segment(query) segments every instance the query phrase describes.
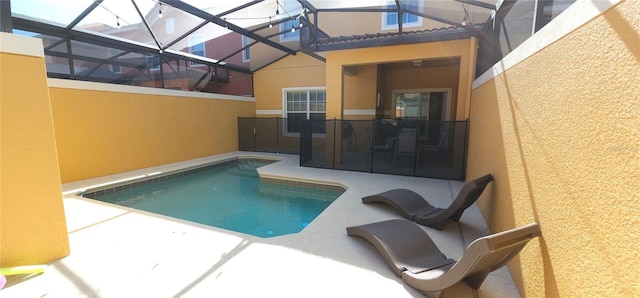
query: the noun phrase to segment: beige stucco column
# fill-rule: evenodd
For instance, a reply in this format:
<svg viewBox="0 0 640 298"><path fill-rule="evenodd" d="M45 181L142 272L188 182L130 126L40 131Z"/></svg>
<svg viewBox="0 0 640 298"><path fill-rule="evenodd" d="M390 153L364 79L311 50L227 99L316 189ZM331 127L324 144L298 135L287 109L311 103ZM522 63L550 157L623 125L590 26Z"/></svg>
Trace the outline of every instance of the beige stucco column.
<svg viewBox="0 0 640 298"><path fill-rule="evenodd" d="M62 198L61 184L48 88L43 47L40 39L0 33L0 193L0 266L4 267L47 263L68 255L70 251Z"/></svg>

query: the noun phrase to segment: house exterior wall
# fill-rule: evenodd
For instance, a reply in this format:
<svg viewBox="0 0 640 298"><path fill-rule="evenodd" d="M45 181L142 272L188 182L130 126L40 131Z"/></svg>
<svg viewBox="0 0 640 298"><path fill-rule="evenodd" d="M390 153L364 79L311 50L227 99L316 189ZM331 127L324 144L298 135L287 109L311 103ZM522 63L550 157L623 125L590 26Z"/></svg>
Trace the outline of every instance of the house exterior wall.
<svg viewBox="0 0 640 298"><path fill-rule="evenodd" d="M351 67L352 73L348 75L344 75L344 92L343 90L344 105L343 118L350 120L370 120L374 118L375 114L377 94L377 83L378 67L374 64Z"/></svg>
<svg viewBox="0 0 640 298"><path fill-rule="evenodd" d="M256 101L257 116L275 117L276 116L283 117L283 97L282 92L284 88L326 86L325 71L325 66L323 62L302 53L296 55L288 56L254 73L254 90Z"/></svg>
<svg viewBox="0 0 640 298"><path fill-rule="evenodd" d="M252 117L255 112L255 102L253 98L198 93L194 94L189 92L86 82L49 79L53 118L56 134L61 180L67 182L101 176L238 150L237 117Z"/></svg>
<svg viewBox="0 0 640 298"><path fill-rule="evenodd" d="M398 32L398 28L388 29L383 29L382 22L384 13L380 12L342 12L320 11L317 16L310 14L310 21L318 26L320 30L333 37L367 34ZM465 17L464 12L460 7L464 4L458 3L453 4L448 1L427 1L427 4L421 7L421 12L430 15L437 16L452 22L461 23ZM270 46L259 43L251 47L252 52L251 69L254 70L263 66L273 60L283 56L285 53ZM491 12L487 9L465 4L470 20L476 23L485 23L489 18ZM423 17L421 26L413 27L403 27L404 32L450 27L451 25L424 18ZM257 33L263 36L270 36L286 28L280 28L280 26L272 26L274 27L261 30ZM295 50L300 48L299 41L282 43L284 45ZM269 38L274 41L279 42L279 36ZM336 8L329 3L325 7ZM317 7L321 9L321 4Z"/></svg>
<svg viewBox="0 0 640 298"><path fill-rule="evenodd" d="M326 73L327 83L327 118L342 118L343 109L347 106L349 99L343 99L343 82L347 82L352 79L343 80L343 66L364 65L399 62L426 59L432 59L458 57L460 61L459 71L450 74L454 77L450 81L458 80L454 87L457 91L456 97L452 97L452 101L457 103L453 120L464 120L468 118L468 105L475 63L476 43L475 38L458 40L402 45L335 51L327 53ZM365 100L373 107L376 98ZM386 90L387 98L391 98L391 90ZM425 86L431 84L425 80ZM376 78L372 78L372 82L376 82ZM404 84L412 84L410 80ZM374 92L377 88L371 87Z"/></svg>
<svg viewBox="0 0 640 298"><path fill-rule="evenodd" d="M68 255L70 250L62 198L61 181L59 172L53 122L51 116L51 107L48 90L42 40L4 33L0 33L0 117L0 207L0 267L40 264L44 264Z"/></svg>
<svg viewBox="0 0 640 298"><path fill-rule="evenodd" d="M254 92L256 100L256 116L269 118L284 117L283 94L283 88L312 87L320 87L325 86L325 68L323 62L302 53L298 53L297 55L289 56L277 61L254 73ZM299 148L299 138L286 135L282 127L277 132L277 137L282 147L291 148Z"/></svg>
<svg viewBox="0 0 640 298"><path fill-rule="evenodd" d="M452 91L450 95L452 99L458 99L459 66L454 66L408 69L396 69L386 71L385 77L384 88L385 108L391 117L394 115L395 106L390 106L393 104L392 93L394 89L427 89L431 88L440 89L448 89ZM456 114L457 100L452 100L451 105L451 114L446 116L447 120L456 119Z"/></svg>
<svg viewBox="0 0 640 298"><path fill-rule="evenodd" d="M388 29L383 27L383 19L387 13L379 12L339 12L321 11L318 16L318 24L323 31L331 36L341 36L358 35L368 33L379 32L383 33L390 32L397 32L397 27ZM456 23L461 23L465 17L464 11L462 8L463 4L444 1L423 1L419 11L427 15L435 16ZM473 22L478 23L482 23L486 22L490 15L488 9L478 7L471 5L464 5L469 15L469 19ZM437 28L449 27L450 25L426 18L417 17L422 20L422 25L418 26L404 26L403 31L408 31L427 30ZM311 17L312 23L314 20L313 15Z"/></svg>
<svg viewBox="0 0 640 298"><path fill-rule="evenodd" d="M509 266L513 279L524 297L636 297L640 295L639 281L640 271L639 247L640 209L639 185L640 175L640 95L640 2L620 1L607 11L594 13L594 17L549 45L474 89L472 95L467 177L475 177L491 172L495 178L493 187L486 190L478 204L491 230L497 232L535 221L541 225L542 237L528 245ZM562 19L574 24L579 13L600 8L589 1L578 1L554 21L538 33L541 39L562 28L557 26Z"/></svg>
<svg viewBox="0 0 640 298"><path fill-rule="evenodd" d="M354 120L363 119L373 119L375 115L377 92L381 91L386 99L385 104L389 105L393 89L450 88L452 92L452 114L449 119L465 120L468 115L467 106L473 67L475 60L474 39L441 42L339 51L327 53L328 59L326 64L303 53L286 57L256 72L254 78L257 115L269 117L283 116L282 88L327 86L327 119L337 118ZM377 65L402 61L409 63L414 59L433 59L457 57L461 59L461 66L436 67L415 69L379 70ZM328 75L327 70L334 67L338 70L335 75ZM330 100L329 90L337 91ZM384 78L378 79L379 72L385 73ZM348 67L347 71L343 72L343 67ZM335 85L327 84L332 81Z"/></svg>

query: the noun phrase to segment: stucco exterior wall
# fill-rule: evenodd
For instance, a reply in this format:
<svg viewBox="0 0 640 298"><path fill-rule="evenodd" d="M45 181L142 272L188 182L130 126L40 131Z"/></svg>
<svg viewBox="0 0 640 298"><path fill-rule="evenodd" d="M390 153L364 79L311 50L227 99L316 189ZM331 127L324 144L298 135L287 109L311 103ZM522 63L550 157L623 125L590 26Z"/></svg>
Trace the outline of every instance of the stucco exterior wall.
<svg viewBox="0 0 640 298"><path fill-rule="evenodd" d="M346 36L380 32L398 32L397 26L386 26L386 12L343 12L321 11L318 15L317 23L321 30L330 36ZM417 10L427 15L436 16L449 21L461 23L465 17L465 13L462 8L462 4L457 4L446 1L421 1L420 6ZM412 24L410 26L404 25L402 31L414 31L448 27L452 25L439 22L426 18L418 18L422 25ZM469 17L470 21L477 23L485 22L489 16L490 12L488 9L465 4L465 8ZM393 1L386 3L393 7L395 6ZM315 20L312 13L311 18L312 24ZM349 3L349 5L357 6L358 4Z"/></svg>
<svg viewBox="0 0 640 298"><path fill-rule="evenodd" d="M47 82L43 48L41 40L33 38L0 33L0 218L0 267L41 264L45 264L68 255L70 251L64 211L53 124Z"/></svg>
<svg viewBox="0 0 640 298"><path fill-rule="evenodd" d="M473 38L467 39L425 43L405 45L399 45L328 52L326 69L327 87L327 118L341 118L342 110L348 106L345 98L343 101L343 91L346 87L343 77L343 66L399 62L420 59L432 59L457 57L461 60L458 72L452 74L457 76L457 92L456 97L451 99L457 104L454 112L456 120L466 120L469 115L468 105L471 89L471 83L475 69L476 47L478 42ZM423 82L422 86L429 85Z"/></svg>
<svg viewBox="0 0 640 298"><path fill-rule="evenodd" d="M288 56L254 73L254 92L256 100L257 116L283 117L283 99L282 88L309 87L314 87L325 86L325 66L323 62L302 53L292 56Z"/></svg>
<svg viewBox="0 0 640 298"><path fill-rule="evenodd" d="M309 13L311 23L316 24L321 31L332 37L398 32L397 26L383 26L383 22L386 22L386 12L347 12L321 11L316 14ZM465 17L465 13L462 8L463 4L452 3L447 1L421 1L418 11L428 15L435 16L454 22L461 23ZM254 70L263 66L273 60L286 55L283 51L264 44L259 43L251 47L251 69ZM445 28L453 25L424 18L417 18L422 20L422 25L411 24L411 26L403 25L403 32L420 31ZM479 23L485 22L490 17L490 10L472 5L464 4L468 17L468 21ZM263 36L275 36L268 39L278 42L282 42L280 36L276 33L288 30L280 25L276 25L271 28L259 30L259 34ZM317 8L339 8L342 4L329 1L316 2ZM298 40L283 43L288 48L296 50L300 48L300 44ZM345 6L362 8L367 3L354 3L354 1L348 1ZM380 8L377 4L383 3L373 3L373 8ZM392 1L383 5L389 4L394 6L394 2Z"/></svg>
<svg viewBox="0 0 640 298"><path fill-rule="evenodd" d="M374 109L376 97L377 67L376 65L364 65L353 67L353 73L344 76L344 85L345 89L343 94L344 98L344 109Z"/></svg>
<svg viewBox="0 0 640 298"><path fill-rule="evenodd" d="M495 176L494 186L483 194L478 204L492 231L500 231L534 221L541 225L542 237L528 245L509 266L515 282L525 297L640 297L640 238L638 232L640 225L640 106L640 1L622 1L617 5L499 75L476 88L472 93L467 178L491 172Z"/></svg>
<svg viewBox="0 0 640 298"><path fill-rule="evenodd" d="M206 94L138 87L49 79L53 119L56 130L56 138L62 183L96 177L153 166L238 150L237 117L251 117L255 115L255 102L254 98Z"/></svg>

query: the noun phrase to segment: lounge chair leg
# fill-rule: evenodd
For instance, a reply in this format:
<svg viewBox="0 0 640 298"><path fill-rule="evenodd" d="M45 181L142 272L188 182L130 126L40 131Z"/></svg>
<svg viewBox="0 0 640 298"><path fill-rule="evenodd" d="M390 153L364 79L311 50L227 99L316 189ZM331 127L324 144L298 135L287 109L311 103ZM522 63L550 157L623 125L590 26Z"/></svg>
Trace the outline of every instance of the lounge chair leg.
<svg viewBox="0 0 640 298"><path fill-rule="evenodd" d="M462 210L460 210L453 214L451 218L454 221L458 222L460 219L464 211L464 209Z"/></svg>
<svg viewBox="0 0 640 298"><path fill-rule="evenodd" d="M479 289L482 284L489 274L491 270L483 270L468 276L463 280L472 288L475 289Z"/></svg>

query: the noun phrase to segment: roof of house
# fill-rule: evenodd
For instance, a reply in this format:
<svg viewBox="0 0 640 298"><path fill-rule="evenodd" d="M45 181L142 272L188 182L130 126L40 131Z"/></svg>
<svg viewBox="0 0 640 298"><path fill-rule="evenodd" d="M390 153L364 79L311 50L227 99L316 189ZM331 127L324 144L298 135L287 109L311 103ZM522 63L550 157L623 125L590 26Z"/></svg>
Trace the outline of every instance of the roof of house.
<svg viewBox="0 0 640 298"><path fill-rule="evenodd" d="M319 37L315 40L308 40L306 44L311 48L315 47L316 51L322 51L357 48L403 44L438 41L469 38L476 35L476 32L482 28L483 24L477 24L467 27L457 27L453 26L422 30L408 31L401 32L395 31L391 32L367 34L331 37L329 36Z"/></svg>

